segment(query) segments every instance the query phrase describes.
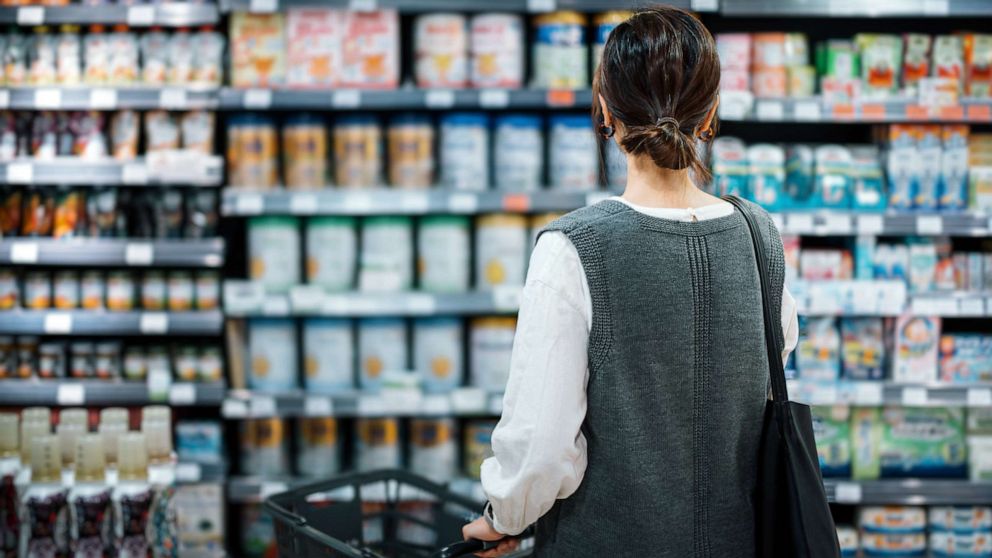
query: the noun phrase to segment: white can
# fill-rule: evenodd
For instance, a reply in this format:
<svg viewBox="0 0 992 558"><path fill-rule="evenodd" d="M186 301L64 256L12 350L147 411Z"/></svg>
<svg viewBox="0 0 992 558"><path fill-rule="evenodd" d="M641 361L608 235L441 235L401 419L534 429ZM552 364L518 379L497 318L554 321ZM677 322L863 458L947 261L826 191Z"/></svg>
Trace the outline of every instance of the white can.
<svg viewBox="0 0 992 558"><path fill-rule="evenodd" d="M335 393L354 389L354 335L351 321L344 319L308 319L303 322L304 380L306 390L310 392L327 393Z"/></svg>
<svg viewBox="0 0 992 558"><path fill-rule="evenodd" d="M348 217L319 217L310 219L306 226L306 270L308 282L329 290L340 291L350 290L354 287L357 253L357 236L355 219Z"/></svg>
<svg viewBox="0 0 992 558"><path fill-rule="evenodd" d="M495 88L516 89L523 86L524 63L524 43L523 20L518 14L477 14L471 21L471 76L472 86L476 88Z"/></svg>
<svg viewBox="0 0 992 558"><path fill-rule="evenodd" d="M410 470L416 474L423 476L437 483L444 483L450 481L456 475L458 459L458 450L455 421L449 417L439 419L413 419L410 423Z"/></svg>
<svg viewBox="0 0 992 558"><path fill-rule="evenodd" d="M550 122L550 187L573 191L588 191L597 189L599 181L599 147L588 117L581 115L553 115Z"/></svg>
<svg viewBox="0 0 992 558"><path fill-rule="evenodd" d="M449 113L441 118L440 129L440 146L441 180L442 185L450 188L466 190L481 191L488 189L489 181L489 146L488 117L482 113Z"/></svg>
<svg viewBox="0 0 992 558"><path fill-rule="evenodd" d="M249 265L249 276L251 280L261 282L268 292L286 292L292 286L300 283L300 238L297 219L289 217L268 217L251 218L248 223Z"/></svg>
<svg viewBox="0 0 992 558"><path fill-rule="evenodd" d="M103 274L98 271L87 271L82 274L80 290L81 294L82 308L88 310L100 309L104 307L105 292L106 286Z"/></svg>
<svg viewBox="0 0 992 558"><path fill-rule="evenodd" d="M417 236L419 287L422 291L435 292L466 292L470 285L470 266L471 254L469 218L455 215L437 215L420 218Z"/></svg>
<svg viewBox="0 0 992 558"><path fill-rule="evenodd" d="M571 11L561 11L537 16L534 20L536 30L535 43L532 50L532 65L534 87L556 89L578 89L589 87L588 73L589 57L584 35L587 20L584 15Z"/></svg>
<svg viewBox="0 0 992 558"><path fill-rule="evenodd" d="M415 73L417 85L422 88L462 88L466 86L468 70L468 34L466 18L462 15L449 13L435 13L417 17L414 29Z"/></svg>
<svg viewBox="0 0 992 558"><path fill-rule="evenodd" d="M20 291L17 276L13 271L0 269L0 310L10 310L20 306Z"/></svg>
<svg viewBox="0 0 992 558"><path fill-rule="evenodd" d="M299 419L298 428L298 440L297 469L301 475L309 477L327 477L339 473L341 468L340 459L340 442L338 434L338 425L336 419L329 417Z"/></svg>
<svg viewBox="0 0 992 558"><path fill-rule="evenodd" d="M359 369L359 386L362 390L374 392L379 390L385 372L406 371L408 364L407 326L405 320L398 318L371 318L358 321Z"/></svg>
<svg viewBox="0 0 992 558"><path fill-rule="evenodd" d="M54 307L60 309L74 309L80 306L80 282L79 274L74 271L57 271L54 275Z"/></svg>
<svg viewBox="0 0 992 558"><path fill-rule="evenodd" d="M513 317L487 317L474 319L471 324L470 343L470 358L471 384L488 392L504 392L509 373L516 321Z"/></svg>
<svg viewBox="0 0 992 558"><path fill-rule="evenodd" d="M359 289L363 291L390 292L408 290L412 288L413 276L413 227L411 218L394 216L367 217L362 223L361 238L362 248L359 281Z"/></svg>
<svg viewBox="0 0 992 558"><path fill-rule="evenodd" d="M501 190L532 191L541 189L543 176L544 143L541 116L529 114L507 114L496 117L494 129L494 171L496 187Z"/></svg>
<svg viewBox="0 0 992 558"><path fill-rule="evenodd" d="M39 310L47 309L51 306L52 292L51 273L42 271L26 272L24 278L24 304L28 309Z"/></svg>
<svg viewBox="0 0 992 558"><path fill-rule="evenodd" d="M213 310L218 308L220 304L220 282L218 274L215 272L209 271L197 273L195 280L195 292L196 308L199 310Z"/></svg>
<svg viewBox="0 0 992 558"><path fill-rule="evenodd" d="M360 472L365 472L388 468L397 468L401 466L401 449L399 441L399 424L396 418L375 418L373 419L356 419L355 424L356 433L355 452L355 468Z"/></svg>
<svg viewBox="0 0 992 558"><path fill-rule="evenodd" d="M241 465L244 472L250 475L265 476L275 476L284 475L289 472L286 424L282 418L246 419L240 423L241 445Z"/></svg>
<svg viewBox="0 0 992 558"><path fill-rule="evenodd" d="M249 323L249 353L248 388L266 391L283 391L297 388L297 338L295 322L290 319L251 319Z"/></svg>
<svg viewBox="0 0 992 558"><path fill-rule="evenodd" d="M464 370L462 322L455 318L428 318L415 321L413 329L413 359L414 367L420 378L423 391L427 393L442 393L451 391L461 385Z"/></svg>
<svg viewBox="0 0 992 558"><path fill-rule="evenodd" d="M476 256L476 289L489 289L502 285L519 286L524 285L528 235L526 218L522 215L506 214L492 214L479 217L476 222L475 252Z"/></svg>

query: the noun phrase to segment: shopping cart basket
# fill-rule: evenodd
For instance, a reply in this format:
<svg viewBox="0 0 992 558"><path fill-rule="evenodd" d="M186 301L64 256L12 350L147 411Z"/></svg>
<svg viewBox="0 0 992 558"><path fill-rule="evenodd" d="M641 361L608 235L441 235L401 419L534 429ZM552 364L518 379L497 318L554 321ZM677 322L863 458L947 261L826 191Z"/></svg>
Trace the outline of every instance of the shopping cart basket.
<svg viewBox="0 0 992 558"><path fill-rule="evenodd" d="M385 470L345 475L312 484L272 496L265 501L265 508L274 518L278 556L282 558L451 558L468 555L484 548L482 541L462 541L461 529L465 523L479 517L483 503L456 493L412 473L400 470ZM530 552L526 550L512 554L514 558L528 556Z"/></svg>

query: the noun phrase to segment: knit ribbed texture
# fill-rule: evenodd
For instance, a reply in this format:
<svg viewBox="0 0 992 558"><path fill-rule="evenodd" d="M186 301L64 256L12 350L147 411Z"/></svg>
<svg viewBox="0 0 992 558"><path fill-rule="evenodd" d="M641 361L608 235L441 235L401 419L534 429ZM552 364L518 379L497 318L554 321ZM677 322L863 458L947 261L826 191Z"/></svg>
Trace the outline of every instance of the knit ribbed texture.
<svg viewBox="0 0 992 558"><path fill-rule="evenodd" d="M758 445L768 386L768 364L765 352L759 281L748 231L741 214L697 222L682 222L653 218L612 199L572 213L545 228L565 233L577 249L589 286L593 312L589 346L588 408L582 429L587 441L588 464L582 485L571 497L559 501L538 523L536 557L630 556L684 558L748 558L754 555L753 493L755 489ZM779 315L784 267L781 241L768 215L756 206L751 206L764 234L770 260L774 315Z"/></svg>

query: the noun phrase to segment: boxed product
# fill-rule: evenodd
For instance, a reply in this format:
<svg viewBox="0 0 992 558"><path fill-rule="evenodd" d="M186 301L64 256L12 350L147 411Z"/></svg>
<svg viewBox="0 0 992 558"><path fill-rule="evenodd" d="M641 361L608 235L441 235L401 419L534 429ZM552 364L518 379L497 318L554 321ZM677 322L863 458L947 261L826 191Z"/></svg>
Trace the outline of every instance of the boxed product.
<svg viewBox="0 0 992 558"><path fill-rule="evenodd" d="M906 534L921 533L925 531L927 524L927 518L925 510L921 507L905 506L872 506L859 509L859 525L862 530L867 533L894 534Z"/></svg>
<svg viewBox="0 0 992 558"><path fill-rule="evenodd" d="M850 406L835 406L833 407L812 407L813 429L821 472L824 477L833 477L850 478L851 471Z"/></svg>
<svg viewBox="0 0 992 558"><path fill-rule="evenodd" d="M395 10L381 10L370 12L347 11L341 13L342 22L340 27L342 35L341 52L341 65L338 83L344 87L356 87L372 89L390 89L398 87L400 66L399 41L399 16Z"/></svg>
<svg viewBox="0 0 992 558"><path fill-rule="evenodd" d="M967 34L964 38L965 62L965 77L966 95L970 97L988 98L992 96L992 35L986 34Z"/></svg>
<svg viewBox="0 0 992 558"><path fill-rule="evenodd" d="M939 355L939 372L941 381L951 383L969 383L992 382L992 336L979 334L963 333L943 335L940 340Z"/></svg>
<svg viewBox="0 0 992 558"><path fill-rule="evenodd" d="M931 558L986 558L992 554L992 530L984 530L965 533L945 532L939 532L931 533L929 544Z"/></svg>
<svg viewBox="0 0 992 558"><path fill-rule="evenodd" d="M883 211L887 205L884 175L880 163L880 157L877 146L859 146L850 148L852 158L850 172L852 183L852 208L856 210L869 211Z"/></svg>
<svg viewBox="0 0 992 558"><path fill-rule="evenodd" d="M969 176L968 145L969 127L965 125L944 125L942 129L942 145L941 172L939 196L939 205L941 209L962 210L968 207L968 180Z"/></svg>
<svg viewBox="0 0 992 558"><path fill-rule="evenodd" d="M851 279L853 274L853 262L850 252L845 250L827 249L805 249L800 252L800 267L802 279L811 281L830 280L840 280Z"/></svg>
<svg viewBox="0 0 992 558"><path fill-rule="evenodd" d="M860 75L860 57L855 45L851 41L835 39L819 43L816 52L816 64L819 75L842 79L852 79Z"/></svg>
<svg viewBox="0 0 992 558"><path fill-rule="evenodd" d="M712 142L713 180L716 196L735 195L747 199L751 199L749 188L749 167L747 159L747 150L744 143L740 139L732 137L721 137Z"/></svg>
<svg viewBox="0 0 992 558"><path fill-rule="evenodd" d="M943 35L936 37L933 47L933 59L934 69L932 74L936 77L957 79L960 87L964 73L964 58L962 37L955 35Z"/></svg>
<svg viewBox="0 0 992 558"><path fill-rule="evenodd" d="M941 127L934 125L918 126L917 145L918 167L917 182L914 199L914 207L922 209L936 209L940 192L940 184L942 175L943 155L941 132Z"/></svg>
<svg viewBox="0 0 992 558"><path fill-rule="evenodd" d="M911 293L925 293L934 291L936 286L936 279L938 256L938 246L930 240L918 239L909 244L909 285Z"/></svg>
<svg viewBox="0 0 992 558"><path fill-rule="evenodd" d="M783 235L782 238L785 266L785 285L791 285L799 278L800 242L800 237L791 235Z"/></svg>
<svg viewBox="0 0 992 558"><path fill-rule="evenodd" d="M801 378L811 380L818 380L833 381L838 379L840 368L840 337L834 319L830 317L819 317L806 319L806 336L801 338L798 344L797 351L796 364Z"/></svg>
<svg viewBox="0 0 992 558"><path fill-rule="evenodd" d="M853 453L852 464L852 478L863 479L922 477L935 478L962 478L966 476L968 467L963 412L961 408L929 408L888 407L884 408L858 408L853 411L852 426Z"/></svg>
<svg viewBox="0 0 992 558"><path fill-rule="evenodd" d="M864 558L925 558L927 549L927 538L925 533L900 534L864 533L861 538L861 545Z"/></svg>
<svg viewBox="0 0 992 558"><path fill-rule="evenodd" d="M856 237L854 252L854 278L860 280L870 280L875 278L875 270L877 237L873 235L860 235Z"/></svg>
<svg viewBox="0 0 992 558"><path fill-rule="evenodd" d="M234 13L230 20L231 62L231 82L234 87L271 87L280 85L284 82L285 72L285 53L286 49L284 32L285 26L284 15L276 13L270 14Z"/></svg>
<svg viewBox="0 0 992 558"><path fill-rule="evenodd" d="M842 558L856 558L859 548L859 537L858 532L855 528L848 526L837 526L837 532Z"/></svg>
<svg viewBox="0 0 992 558"><path fill-rule="evenodd" d="M860 34L855 37L855 42L858 46L861 54L861 75L864 85L863 92L870 97L884 97L894 93L899 86L902 63L902 41L900 37L892 35Z"/></svg>
<svg viewBox="0 0 992 558"><path fill-rule="evenodd" d="M852 163L851 152L844 146L827 144L817 147L815 151L815 190L819 197L819 205L825 208L847 209L851 207L852 187L851 171Z"/></svg>
<svg viewBox="0 0 992 558"><path fill-rule="evenodd" d="M889 127L888 150L886 157L886 170L888 181L888 187L889 207L897 209L909 209L913 207L920 170L919 156L916 139L918 134L917 127L906 125L893 125Z"/></svg>
<svg viewBox="0 0 992 558"><path fill-rule="evenodd" d="M967 432L970 434L979 434L992 435L992 408L986 407L978 407L969 409L967 416Z"/></svg>
<svg viewBox="0 0 992 558"><path fill-rule="evenodd" d="M983 506L957 507L945 506L941 507L931 507L928 513L930 530L933 532L940 531L962 532L985 531L992 531L992 508Z"/></svg>
<svg viewBox="0 0 992 558"><path fill-rule="evenodd" d="M341 29L342 17L337 11L324 8L289 9L286 15L286 33L288 40L288 47L286 71L286 85L295 88L330 88L336 84L337 72L341 62Z"/></svg>
<svg viewBox="0 0 992 558"><path fill-rule="evenodd" d="M735 69L738 70L747 70L750 68L751 54L751 35L747 33L717 33L716 38L717 49L720 62L721 70Z"/></svg>
<svg viewBox="0 0 992 558"><path fill-rule="evenodd" d="M754 144L747 148L747 159L749 166L749 189L754 201L769 211L777 211L787 207L784 194L785 170L785 153L781 146L769 144Z"/></svg>
<svg viewBox="0 0 992 558"><path fill-rule="evenodd" d="M874 265L874 274L876 279L888 279L899 280L908 283L909 254L908 247L904 244L880 244L875 248Z"/></svg>
<svg viewBox="0 0 992 558"><path fill-rule="evenodd" d="M879 380L884 378L884 358L885 352L883 332L883 320L879 318L842 318L840 323L842 342L842 377L851 380Z"/></svg>
<svg viewBox="0 0 992 558"><path fill-rule="evenodd" d="M202 421L184 420L177 422L175 427L176 439L176 450L179 460L183 462L206 463L215 464L221 462L225 451L223 441L221 424L214 421Z"/></svg>
<svg viewBox="0 0 992 558"><path fill-rule="evenodd" d="M969 464L968 464L970 481L992 481L992 436L984 435L969 435L967 439Z"/></svg>
<svg viewBox="0 0 992 558"><path fill-rule="evenodd" d="M891 352L892 360L892 378L894 382L917 383L929 383L935 381L937 376L937 359L941 322L940 317L923 317L904 315L896 319L894 333L894 346Z"/></svg>
<svg viewBox="0 0 992 558"><path fill-rule="evenodd" d="M793 208L805 208L815 206L817 201L814 197L815 187L815 162L813 149L806 145L792 145L787 148L786 169L786 181L785 185L786 197Z"/></svg>
<svg viewBox="0 0 992 558"><path fill-rule="evenodd" d="M930 61L931 39L930 35L910 33L904 36L905 51L903 57L903 66L902 70L904 87L909 94L915 93L918 80L930 76Z"/></svg>

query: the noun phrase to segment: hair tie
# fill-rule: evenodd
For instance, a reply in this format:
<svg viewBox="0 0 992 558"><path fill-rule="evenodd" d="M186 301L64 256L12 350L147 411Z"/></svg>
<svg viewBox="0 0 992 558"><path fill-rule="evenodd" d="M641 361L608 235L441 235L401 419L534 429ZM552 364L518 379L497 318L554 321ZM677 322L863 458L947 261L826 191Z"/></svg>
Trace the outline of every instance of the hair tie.
<svg viewBox="0 0 992 558"><path fill-rule="evenodd" d="M676 118L669 116L663 116L665 117L660 117L656 120L656 124L658 127L662 127L666 124L669 123L675 126L676 130L681 128L680 124Z"/></svg>

